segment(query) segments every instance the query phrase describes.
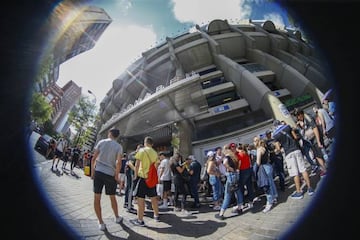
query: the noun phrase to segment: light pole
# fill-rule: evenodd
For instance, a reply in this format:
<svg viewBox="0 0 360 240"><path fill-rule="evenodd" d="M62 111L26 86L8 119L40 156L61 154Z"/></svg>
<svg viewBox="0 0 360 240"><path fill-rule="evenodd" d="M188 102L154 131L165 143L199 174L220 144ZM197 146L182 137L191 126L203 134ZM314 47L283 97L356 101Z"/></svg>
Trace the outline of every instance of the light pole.
<svg viewBox="0 0 360 240"><path fill-rule="evenodd" d="M97 99L94 93L90 90L88 90L88 93L91 94L94 98L94 106L96 104L97 100Z"/></svg>

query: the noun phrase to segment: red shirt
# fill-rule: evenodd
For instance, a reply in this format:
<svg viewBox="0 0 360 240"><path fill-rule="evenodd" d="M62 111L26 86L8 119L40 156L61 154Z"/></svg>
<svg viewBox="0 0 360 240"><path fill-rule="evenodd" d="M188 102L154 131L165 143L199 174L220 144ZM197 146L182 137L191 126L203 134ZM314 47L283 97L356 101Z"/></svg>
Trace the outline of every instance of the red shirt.
<svg viewBox="0 0 360 240"><path fill-rule="evenodd" d="M248 152L240 151L237 154L238 159L242 162L241 163L239 168L240 170L244 170L250 168L251 166L250 156L246 153Z"/></svg>

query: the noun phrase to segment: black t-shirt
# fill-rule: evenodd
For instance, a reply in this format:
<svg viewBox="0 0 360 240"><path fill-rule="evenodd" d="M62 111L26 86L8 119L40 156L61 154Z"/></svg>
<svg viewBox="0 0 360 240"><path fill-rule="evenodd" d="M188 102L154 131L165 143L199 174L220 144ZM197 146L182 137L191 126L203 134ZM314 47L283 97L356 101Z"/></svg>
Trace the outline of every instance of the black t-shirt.
<svg viewBox="0 0 360 240"><path fill-rule="evenodd" d="M191 180L200 181L201 169L201 165L197 160L193 160L195 161L192 161L189 167L190 170L193 170L193 174L191 178Z"/></svg>
<svg viewBox="0 0 360 240"><path fill-rule="evenodd" d="M273 137L276 141L280 142L281 145L284 150L285 154L286 155L296 150L299 150L298 144L294 138L293 138L291 133L292 129L289 125L279 125L275 130L273 133Z"/></svg>

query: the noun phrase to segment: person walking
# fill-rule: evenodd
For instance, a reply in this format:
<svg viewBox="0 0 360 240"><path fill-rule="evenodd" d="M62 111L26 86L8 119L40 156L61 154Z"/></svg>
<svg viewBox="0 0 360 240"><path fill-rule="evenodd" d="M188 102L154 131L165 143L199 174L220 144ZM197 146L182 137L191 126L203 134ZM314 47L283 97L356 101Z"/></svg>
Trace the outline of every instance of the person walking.
<svg viewBox="0 0 360 240"><path fill-rule="evenodd" d="M71 163L70 166L71 173L73 176L74 172L74 167L76 167L78 163L78 161L81 155L81 147L82 146L78 145L76 147L72 149Z"/></svg>
<svg viewBox="0 0 360 240"><path fill-rule="evenodd" d="M91 167L93 168L91 171L91 179L93 179L94 203L94 209L99 222L99 230L105 231L106 227L102 217L101 205L101 201L102 191L105 186L105 194L110 197L111 205L113 212L115 216L115 222L120 223L122 219L118 213L118 206L116 198L116 191L121 164L121 160L123 156L123 147L116 140L120 134L119 130L115 128L111 128L108 133L108 138L100 140L97 144L94 149L94 154L91 160Z"/></svg>
<svg viewBox="0 0 360 240"><path fill-rule="evenodd" d="M64 138L60 138L58 142L56 144L55 153L52 161L52 165L51 170L54 171L53 168L56 161L56 163L55 168L57 169L60 159L64 158L63 157L64 152L67 146L67 142Z"/></svg>
<svg viewBox="0 0 360 240"><path fill-rule="evenodd" d="M146 136L144 140L144 147L139 150L135 156L136 161L135 164L135 174L137 189L135 196L137 197L137 202L138 206L137 211L137 218L129 221L133 224L137 226L146 226L143 220L145 209L145 198L146 196L150 197L153 211L154 211L154 220L158 222L159 220L159 213L157 197L156 186L149 188L145 181L148 177L149 170L152 163L156 163L155 165L157 169L158 163L158 154L153 148L154 141L150 136Z"/></svg>

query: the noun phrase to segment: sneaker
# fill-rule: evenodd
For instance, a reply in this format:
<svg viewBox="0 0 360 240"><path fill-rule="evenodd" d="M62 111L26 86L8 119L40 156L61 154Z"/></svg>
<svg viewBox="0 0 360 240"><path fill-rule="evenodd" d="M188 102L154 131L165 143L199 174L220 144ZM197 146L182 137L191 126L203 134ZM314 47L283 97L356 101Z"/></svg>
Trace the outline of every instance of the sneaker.
<svg viewBox="0 0 360 240"><path fill-rule="evenodd" d="M247 204L248 208L249 209L253 208L253 204L254 203L250 202Z"/></svg>
<svg viewBox="0 0 360 240"><path fill-rule="evenodd" d="M291 197L293 199L302 199L303 198L303 194L300 192L296 192L292 194Z"/></svg>
<svg viewBox="0 0 360 240"><path fill-rule="evenodd" d="M141 221L137 219L134 219L129 221L134 225L143 227L144 225L145 227L144 221Z"/></svg>
<svg viewBox="0 0 360 240"><path fill-rule="evenodd" d="M192 214L190 212L184 209L181 210L181 215L184 216L189 216Z"/></svg>
<svg viewBox="0 0 360 240"><path fill-rule="evenodd" d="M234 206L232 209L231 213L234 213L241 214L243 210L242 209L242 208L237 207L239 206Z"/></svg>
<svg viewBox="0 0 360 240"><path fill-rule="evenodd" d="M221 219L219 220L224 220L225 219L224 215L217 214L216 213L215 218Z"/></svg>
<svg viewBox="0 0 360 240"><path fill-rule="evenodd" d="M120 217L116 217L115 220L116 223L120 223L123 219L123 218L119 216Z"/></svg>
<svg viewBox="0 0 360 240"><path fill-rule="evenodd" d="M168 207L166 203L166 205L164 204L161 205L157 208L162 209L167 209Z"/></svg>
<svg viewBox="0 0 360 240"><path fill-rule="evenodd" d="M218 205L217 205L213 207L213 210L217 210L217 211L221 209L222 208Z"/></svg>
<svg viewBox="0 0 360 240"><path fill-rule="evenodd" d="M265 213L269 212L271 210L272 206L272 204L266 204L266 205L262 212Z"/></svg>
<svg viewBox="0 0 360 240"><path fill-rule="evenodd" d="M174 211L179 212L181 211L181 208L177 207L176 208L175 206Z"/></svg>
<svg viewBox="0 0 360 240"><path fill-rule="evenodd" d="M107 226L103 223L101 224L99 224L98 228L99 226L99 230L104 231L105 231L106 227Z"/></svg>
<svg viewBox="0 0 360 240"><path fill-rule="evenodd" d="M159 216L154 216L154 220L157 222L160 222Z"/></svg>
<svg viewBox="0 0 360 240"><path fill-rule="evenodd" d="M314 190L310 187L308 190L308 195L311 196L314 194Z"/></svg>

